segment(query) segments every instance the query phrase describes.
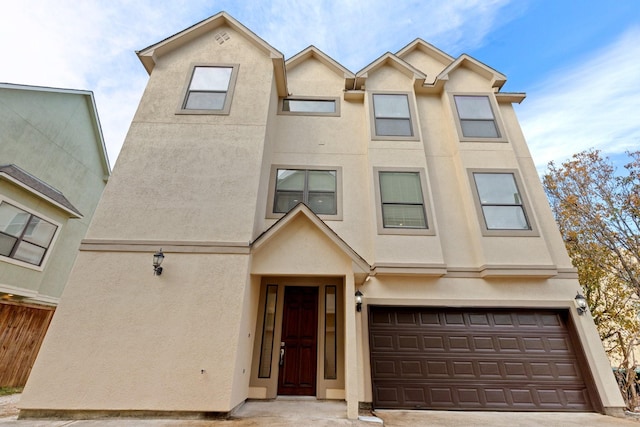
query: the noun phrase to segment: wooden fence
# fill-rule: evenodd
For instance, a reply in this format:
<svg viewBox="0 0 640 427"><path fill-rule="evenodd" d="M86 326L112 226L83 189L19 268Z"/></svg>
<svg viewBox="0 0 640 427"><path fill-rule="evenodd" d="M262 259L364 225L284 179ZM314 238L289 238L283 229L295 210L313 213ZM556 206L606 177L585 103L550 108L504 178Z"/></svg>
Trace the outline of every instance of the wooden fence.
<svg viewBox="0 0 640 427"><path fill-rule="evenodd" d="M54 307L50 307L16 303L7 301L0 301L0 387L20 387L25 385L39 349L44 338L55 309Z"/></svg>

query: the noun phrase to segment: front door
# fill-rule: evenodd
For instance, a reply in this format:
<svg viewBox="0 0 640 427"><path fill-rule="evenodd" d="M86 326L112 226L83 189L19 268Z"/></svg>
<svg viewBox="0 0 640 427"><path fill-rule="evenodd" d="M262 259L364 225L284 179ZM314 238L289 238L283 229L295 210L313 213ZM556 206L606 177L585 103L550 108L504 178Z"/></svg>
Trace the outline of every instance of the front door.
<svg viewBox="0 0 640 427"><path fill-rule="evenodd" d="M280 348L280 354L278 388L278 395L299 395L312 396L316 395L317 341L317 327L318 287L286 287L285 291L282 330Z"/></svg>

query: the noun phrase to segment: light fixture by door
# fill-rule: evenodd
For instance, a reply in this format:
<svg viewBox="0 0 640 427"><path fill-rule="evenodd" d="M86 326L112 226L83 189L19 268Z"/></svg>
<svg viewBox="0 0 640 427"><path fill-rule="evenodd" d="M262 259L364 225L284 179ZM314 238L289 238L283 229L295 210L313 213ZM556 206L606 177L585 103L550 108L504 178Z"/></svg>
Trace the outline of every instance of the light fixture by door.
<svg viewBox="0 0 640 427"><path fill-rule="evenodd" d="M355 293L356 306L356 310L357 312L361 312L362 308L362 299L363 295L361 291L359 290L358 289Z"/></svg>
<svg viewBox="0 0 640 427"><path fill-rule="evenodd" d="M154 275L161 275L163 270L161 266L165 256L164 255L162 251L162 249L161 249L153 255L153 259Z"/></svg>
<svg viewBox="0 0 640 427"><path fill-rule="evenodd" d="M579 292L576 293L575 299L577 306L577 310L579 315L583 315L587 310L587 301L585 297Z"/></svg>

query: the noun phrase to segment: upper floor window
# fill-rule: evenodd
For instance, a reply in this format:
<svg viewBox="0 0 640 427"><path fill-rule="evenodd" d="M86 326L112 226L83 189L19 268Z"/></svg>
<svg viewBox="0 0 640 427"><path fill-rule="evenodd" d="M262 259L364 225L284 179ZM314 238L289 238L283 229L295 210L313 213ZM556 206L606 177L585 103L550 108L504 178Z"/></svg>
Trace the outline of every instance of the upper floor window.
<svg viewBox="0 0 640 427"><path fill-rule="evenodd" d="M497 122L488 96L464 95L455 95L454 98L459 121L460 128L463 138L500 138L501 136Z"/></svg>
<svg viewBox="0 0 640 427"><path fill-rule="evenodd" d="M271 214L284 214L301 202L306 204L315 214L335 216L339 214L339 197L338 193L339 183L339 169L329 169L276 168L273 179L273 196L271 210Z"/></svg>
<svg viewBox="0 0 640 427"><path fill-rule="evenodd" d="M421 171L406 169L394 170L385 168L376 170L378 180L376 189L380 210L378 229L381 234L432 234L427 218L426 194L424 190L424 179Z"/></svg>
<svg viewBox="0 0 640 427"><path fill-rule="evenodd" d="M531 231L532 227L527 212L526 201L518 186L515 173L494 172L490 171L486 172L471 171L476 191L476 199L481 211L484 228L488 235L501 233L489 233L493 231L503 232L508 231Z"/></svg>
<svg viewBox="0 0 640 427"><path fill-rule="evenodd" d="M335 98L295 97L297 98L290 97L292 98L283 98L279 107L279 113L287 115L314 115L335 116L339 116L339 99Z"/></svg>
<svg viewBox="0 0 640 427"><path fill-rule="evenodd" d="M41 265L46 253L50 246L57 229L57 226L35 215L6 202L2 201L0 204L0 255L38 266Z"/></svg>
<svg viewBox="0 0 640 427"><path fill-rule="evenodd" d="M413 119L413 113L408 94L374 93L372 96L373 114L374 118L373 133L375 139L414 139L415 135Z"/></svg>
<svg viewBox="0 0 640 427"><path fill-rule="evenodd" d="M180 113L197 114L228 114L230 109L231 100L236 78L238 65L195 65L189 80Z"/></svg>

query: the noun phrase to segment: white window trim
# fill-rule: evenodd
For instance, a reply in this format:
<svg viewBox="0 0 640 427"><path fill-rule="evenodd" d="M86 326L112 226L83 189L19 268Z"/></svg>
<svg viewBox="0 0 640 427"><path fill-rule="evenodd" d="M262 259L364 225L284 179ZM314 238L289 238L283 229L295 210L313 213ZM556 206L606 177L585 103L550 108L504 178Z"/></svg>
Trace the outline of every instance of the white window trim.
<svg viewBox="0 0 640 427"><path fill-rule="evenodd" d="M449 97L454 116L455 125L457 130L460 142L499 142L504 143L508 142L504 126L500 115L498 106L494 94L483 92L455 92L453 93L449 93ZM455 99L455 96L466 96L487 97L491 107L497 129L500 136L496 138L476 137L464 137L457 106Z"/></svg>
<svg viewBox="0 0 640 427"><path fill-rule="evenodd" d="M240 64L220 63L194 63L190 64L185 83L181 92L181 96L179 105L176 114L185 115L229 115ZM231 74L223 108L219 110L211 109L185 109L184 107L193 75L196 67L209 67L232 68Z"/></svg>
<svg viewBox="0 0 640 427"><path fill-rule="evenodd" d="M415 101L412 92L394 91L371 91L369 95L370 129L372 140L399 141L420 141L418 129L419 129L417 111L415 107ZM373 99L375 95L405 95L407 96L410 118L409 118L413 136L385 136L377 135L376 130L376 119Z"/></svg>
<svg viewBox="0 0 640 427"><path fill-rule="evenodd" d="M272 165L270 174L268 196L267 203L266 218L271 219L277 219L283 217L287 213L274 213L273 210L275 194L275 189L277 178L277 170L280 169L318 170L325 170L336 171L336 215L319 214L315 214L320 218L324 220L343 220L343 201L342 197L343 192L342 179L342 167L317 166L313 165L287 165L279 164L277 165Z"/></svg>
<svg viewBox="0 0 640 427"><path fill-rule="evenodd" d="M374 167L374 183L376 203L376 210L377 228L378 234L395 235L435 235L434 217L430 202L425 171L421 168L397 167ZM410 172L419 174L423 199L423 205L426 217L427 228L403 228L397 227L385 228L383 220L382 205L379 172Z"/></svg>
<svg viewBox="0 0 640 427"><path fill-rule="evenodd" d="M340 117L340 97L327 97L305 96L287 96L279 99L278 104L278 115L311 116ZM303 112L283 111L283 105L285 100L317 101L333 101L335 106L335 112L326 113L324 112Z"/></svg>
<svg viewBox="0 0 640 427"><path fill-rule="evenodd" d="M505 237L537 237L539 234L534 217L533 210L526 193L524 184L517 169L467 169L469 183L472 193L476 210L477 217L483 236L492 237L492 236ZM529 223L530 229L526 230L510 229L488 229L486 223L474 176L474 173L497 174L511 174L514 178L521 199L525 217Z"/></svg>
<svg viewBox="0 0 640 427"><path fill-rule="evenodd" d="M20 203L3 195L0 195L0 203L5 202L25 211L40 218L49 222L57 227L40 265L37 265L22 261L6 256L0 255L0 261L38 271L43 271L46 265L55 244L62 228L62 224L32 209L31 209Z"/></svg>

